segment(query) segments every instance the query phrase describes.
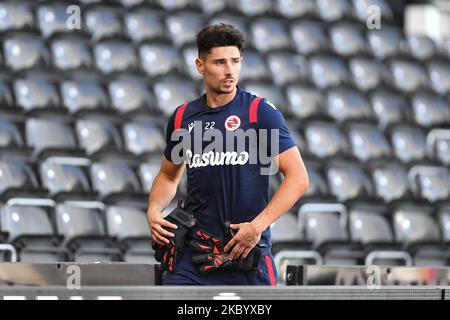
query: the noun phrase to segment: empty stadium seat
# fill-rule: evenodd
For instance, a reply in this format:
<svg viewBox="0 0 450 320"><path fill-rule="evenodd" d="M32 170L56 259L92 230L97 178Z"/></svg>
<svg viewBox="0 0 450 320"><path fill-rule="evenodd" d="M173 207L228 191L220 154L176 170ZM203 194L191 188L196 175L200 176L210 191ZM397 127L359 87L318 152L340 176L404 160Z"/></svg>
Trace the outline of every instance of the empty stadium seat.
<svg viewBox="0 0 450 320"><path fill-rule="evenodd" d="M40 5L37 9L36 15L38 23L41 33L45 38L49 38L49 37L59 33L69 33L73 32L67 25L68 16L67 9L69 5L61 3L49 3Z"/></svg>
<svg viewBox="0 0 450 320"><path fill-rule="evenodd" d="M356 15L359 20L365 23L367 20L368 11L371 6L375 6L380 12L380 15L385 19L389 21L393 19L393 13L388 1L384 0L352 0L353 7Z"/></svg>
<svg viewBox="0 0 450 320"><path fill-rule="evenodd" d="M279 20L264 18L255 19L251 25L251 30L252 42L255 47L262 52L266 52L275 49L286 49L291 47L291 41L289 37L284 24Z"/></svg>
<svg viewBox="0 0 450 320"><path fill-rule="evenodd" d="M3 41L3 49L5 64L7 67L14 71L24 70L48 64L49 58L49 54L41 38L35 35L22 33L20 34L13 34L6 37Z"/></svg>
<svg viewBox="0 0 450 320"><path fill-rule="evenodd" d="M376 117L381 128L385 129L389 125L395 123L399 123L407 119L407 114L409 109L406 97L390 89L381 88L377 88L371 92L369 97L371 103L372 109Z"/></svg>
<svg viewBox="0 0 450 320"><path fill-rule="evenodd" d="M358 163L345 162L341 161L336 161L329 164L326 169L326 175L331 194L335 196L340 201L344 201L373 196L373 188L371 182Z"/></svg>
<svg viewBox="0 0 450 320"><path fill-rule="evenodd" d="M39 188L39 182L31 164L27 162L25 158L12 157L6 158L0 160L0 193L4 194L3 193L9 190L26 190L32 192Z"/></svg>
<svg viewBox="0 0 450 320"><path fill-rule="evenodd" d="M40 175L43 186L49 190L52 195L55 195L61 193L80 193L82 194L91 191L89 180L88 181L87 169L90 163L90 159L82 158L58 157L49 157L40 163Z"/></svg>
<svg viewBox="0 0 450 320"><path fill-rule="evenodd" d="M34 17L32 9L28 2L21 2L18 1L14 2L8 2L0 3L0 31L21 30L34 27Z"/></svg>
<svg viewBox="0 0 450 320"><path fill-rule="evenodd" d="M383 132L379 130L376 126L356 123L352 123L347 126L348 137L351 144L353 155L362 162L379 158L385 158L391 156L391 151L390 146Z"/></svg>
<svg viewBox="0 0 450 320"><path fill-rule="evenodd" d="M412 188L418 198L432 202L448 199L450 195L450 181L449 170L445 167L432 166L420 165L416 165L411 168L409 172L409 177Z"/></svg>
<svg viewBox="0 0 450 320"><path fill-rule="evenodd" d="M349 120L364 119L373 119L373 114L369 102L365 96L358 91L351 88L343 87L336 87L328 90L326 97L326 103L327 113L338 122Z"/></svg>
<svg viewBox="0 0 450 320"><path fill-rule="evenodd" d="M427 74L424 69L421 65L411 60L401 59L393 59L389 64L390 74L391 80L393 84L397 89L406 93L411 93L418 89L427 87L429 82Z"/></svg>
<svg viewBox="0 0 450 320"><path fill-rule="evenodd" d="M301 54L308 55L312 53L315 53L328 48L328 43L329 41L324 26L319 22L307 20L301 20L290 24L290 33L295 45L297 52Z"/></svg>
<svg viewBox="0 0 450 320"><path fill-rule="evenodd" d="M79 79L75 78L64 81L60 84L60 91L63 103L64 106L68 109L70 113L75 113L81 110L101 110L107 107L109 103L108 97L105 92L105 90L99 81L88 79Z"/></svg>
<svg viewBox="0 0 450 320"><path fill-rule="evenodd" d="M349 79L349 73L347 69L342 60L334 56L319 54L310 57L309 62L310 73L311 79L316 86L322 89L343 84Z"/></svg>
<svg viewBox="0 0 450 320"><path fill-rule="evenodd" d="M163 13L161 12L150 10L144 9L133 11L125 16L124 22L126 29L128 37L132 39L135 42L142 42L142 41L166 37L166 31L162 17Z"/></svg>
<svg viewBox="0 0 450 320"><path fill-rule="evenodd" d="M203 12L209 15L219 12L223 11L226 9L227 3L223 1L219 0L199 0L199 4Z"/></svg>
<svg viewBox="0 0 450 320"><path fill-rule="evenodd" d="M102 73L107 74L114 72L118 72L130 70L134 69L137 65L137 58L134 49L130 43L124 41L114 40L107 41L99 42L94 46L94 54L96 62L97 67Z"/></svg>
<svg viewBox="0 0 450 320"><path fill-rule="evenodd" d="M319 158L331 157L339 155L348 155L349 151L349 145L346 136L342 132L335 124L327 122L311 122L306 125L305 132L305 137L308 144L308 150L314 155Z"/></svg>
<svg viewBox="0 0 450 320"><path fill-rule="evenodd" d="M14 103L13 96L8 84L7 85L6 81L1 81L0 79L0 109L14 107Z"/></svg>
<svg viewBox="0 0 450 320"><path fill-rule="evenodd" d="M395 156L403 162L407 162L424 159L426 156L426 138L424 132L420 128L404 125L397 125L392 129L390 133L391 143L394 150Z"/></svg>
<svg viewBox="0 0 450 320"><path fill-rule="evenodd" d="M28 118L25 125L27 144L34 149L34 153L37 154L45 150L49 149L72 150L77 149L76 141L72 129L69 124L57 118L52 118Z"/></svg>
<svg viewBox="0 0 450 320"><path fill-rule="evenodd" d="M364 52L366 49L366 41L363 33L363 29L359 25L342 22L341 23L337 23L329 27L329 36L331 41L331 45L334 51L338 54L344 56L349 56Z"/></svg>
<svg viewBox="0 0 450 320"><path fill-rule="evenodd" d="M275 6L276 10L282 15L286 18L297 18L306 15L314 13L316 8L313 0L277 0ZM270 11L269 10L270 7L265 10ZM247 1L251 3L253 1Z"/></svg>
<svg viewBox="0 0 450 320"><path fill-rule="evenodd" d="M408 35L406 36L410 54L419 60L425 60L430 58L437 53L437 48L435 42L430 38L426 36Z"/></svg>
<svg viewBox="0 0 450 320"><path fill-rule="evenodd" d="M166 18L166 25L171 37L173 43L177 46L181 46L185 44L194 43L196 35L204 26L203 16L196 13L188 12L180 12L176 14L171 15Z"/></svg>
<svg viewBox="0 0 450 320"><path fill-rule="evenodd" d="M108 86L109 94L113 109L117 110L120 113L124 113L139 110L144 110L146 111L151 110L154 103L149 87L145 80L140 78L126 75L122 75L122 76L112 79Z"/></svg>
<svg viewBox="0 0 450 320"><path fill-rule="evenodd" d="M91 40L97 41L103 38L116 37L122 34L122 29L123 29L120 18L121 13L114 9L110 7L100 7L98 6L93 9L88 10L85 14L85 21L88 31L91 35Z"/></svg>
<svg viewBox="0 0 450 320"><path fill-rule="evenodd" d="M420 126L428 127L437 125L441 125L449 123L450 119L450 108L448 102L444 99L438 96L431 93L425 92L417 92L411 95L411 102L413 113L414 119Z"/></svg>
<svg viewBox="0 0 450 320"><path fill-rule="evenodd" d="M240 81L252 80L271 79L271 73L264 57L257 51L253 50L246 50L243 54L243 59L241 68Z"/></svg>
<svg viewBox="0 0 450 320"><path fill-rule="evenodd" d="M188 73L192 80L196 81L203 80L202 76L198 71L195 62L195 60L198 56L198 51L195 45L189 45L184 47L182 51L182 55L184 60L184 68L186 72L187 73ZM242 76L239 78L242 79Z"/></svg>
<svg viewBox="0 0 450 320"><path fill-rule="evenodd" d="M160 167L161 159L159 158L152 158L139 165L139 176L142 187L143 185L144 192L149 193L154 180L159 171Z"/></svg>
<svg viewBox="0 0 450 320"><path fill-rule="evenodd" d="M394 162L382 162L371 165L370 171L376 195L382 199L386 203L401 199L408 196L410 189L407 172L405 168L399 164Z"/></svg>
<svg viewBox="0 0 450 320"><path fill-rule="evenodd" d="M297 119L304 119L310 117L320 117L324 115L324 104L325 106L324 98L320 91L313 86L309 85L298 84L289 85L286 89L286 95L288 102L287 106L290 114L294 115Z"/></svg>
<svg viewBox="0 0 450 320"><path fill-rule="evenodd" d="M162 151L165 146L165 140L163 132L154 120L150 118L144 118L140 117L123 125L123 136L127 150L137 155L147 153Z"/></svg>
<svg viewBox="0 0 450 320"><path fill-rule="evenodd" d="M427 139L428 154L431 158L439 161L443 164L446 165L450 164L450 129L433 129L428 132Z"/></svg>
<svg viewBox="0 0 450 320"><path fill-rule="evenodd" d="M147 43L142 45L139 49L139 53L141 62L144 70L150 77L154 77L159 75L163 75L171 71L175 71L180 70L181 67L180 62L181 58L177 50L167 43L155 42L153 43Z"/></svg>
<svg viewBox="0 0 450 320"><path fill-rule="evenodd" d="M60 104L58 92L53 84L43 79L30 77L30 78L17 79L14 83L14 91L17 105L27 111L38 109L56 107Z"/></svg>
<svg viewBox="0 0 450 320"><path fill-rule="evenodd" d="M383 83L386 75L386 71L383 64L373 59L366 57L361 56L361 57L356 56L349 60L349 69L351 73L353 80L354 85L361 91L366 91L374 88Z"/></svg>
<svg viewBox="0 0 450 320"><path fill-rule="evenodd" d="M107 160L99 162L95 162L91 165L90 172L91 179L93 186L93 188L103 196L106 196L117 193L128 194L137 194L141 193L141 188L136 174L130 164L124 161L115 159Z"/></svg>
<svg viewBox="0 0 450 320"><path fill-rule="evenodd" d="M85 41L79 38L65 36L64 38L60 37L52 41L50 46L52 54L52 60L55 66L59 69L63 71L78 69L83 68L87 68L91 67L93 63L92 60L88 45Z"/></svg>
<svg viewBox="0 0 450 320"><path fill-rule="evenodd" d="M267 56L267 62L272 74L272 78L276 85L281 86L287 83L294 82L306 77L306 60L299 55L288 54L290 53L276 52L278 53L269 53Z"/></svg>
<svg viewBox="0 0 450 320"><path fill-rule="evenodd" d="M380 29L376 30L369 30L367 33L367 37L369 45L371 49L372 54L379 59L383 59L395 56L400 53L400 44L402 41L402 33L400 29L392 26L384 26Z"/></svg>
<svg viewBox="0 0 450 320"><path fill-rule="evenodd" d="M437 220L439 224L443 240L446 244L450 243L450 208L447 206L444 207L438 210L437 216Z"/></svg>
<svg viewBox="0 0 450 320"><path fill-rule="evenodd" d="M450 93L450 62L443 60L444 61L436 60L430 60L427 65L428 69L428 74L431 81L431 86L434 91L439 94L443 94Z"/></svg>
<svg viewBox="0 0 450 320"><path fill-rule="evenodd" d="M89 155L102 151L110 150L117 151L123 150L123 144L119 129L112 121L104 117L96 117L92 116L77 120L75 127L78 140L80 144L80 148L84 150Z"/></svg>
<svg viewBox="0 0 450 320"><path fill-rule="evenodd" d="M156 3L162 7L165 11L169 11L186 9L194 3L192 0L178 0L172 1L156 0L155 3Z"/></svg>
<svg viewBox="0 0 450 320"><path fill-rule="evenodd" d="M299 242L304 241L304 236L298 226L297 216L291 212L287 212L271 224L271 240L273 244L281 242L285 243L286 242Z"/></svg>
<svg viewBox="0 0 450 320"><path fill-rule="evenodd" d="M352 8L348 0L319 0L316 2L317 8L317 12L321 18L323 20L328 22L335 21L339 20L345 17L350 15L352 12Z"/></svg>
<svg viewBox="0 0 450 320"><path fill-rule="evenodd" d="M0 119L0 148L21 148L25 146L25 143L20 130L18 124L12 121L5 119Z"/></svg>
<svg viewBox="0 0 450 320"><path fill-rule="evenodd" d="M271 11L274 5L270 0L263 0L259 1L249 0L237 0L233 2L231 2L237 10L245 16L250 17L267 14ZM278 1L278 4L280 4L280 1Z"/></svg>
<svg viewBox="0 0 450 320"><path fill-rule="evenodd" d="M307 169L309 182L309 186L305 193L303 197L316 198L326 199L329 193L327 184L318 167L314 165L311 161L305 161L305 165Z"/></svg>
<svg viewBox="0 0 450 320"><path fill-rule="evenodd" d="M167 116L169 116L174 112L176 108L184 103L189 101L195 99L197 94L196 89L193 84L182 80L182 78L166 77L154 85L154 91L158 107L160 112Z"/></svg>

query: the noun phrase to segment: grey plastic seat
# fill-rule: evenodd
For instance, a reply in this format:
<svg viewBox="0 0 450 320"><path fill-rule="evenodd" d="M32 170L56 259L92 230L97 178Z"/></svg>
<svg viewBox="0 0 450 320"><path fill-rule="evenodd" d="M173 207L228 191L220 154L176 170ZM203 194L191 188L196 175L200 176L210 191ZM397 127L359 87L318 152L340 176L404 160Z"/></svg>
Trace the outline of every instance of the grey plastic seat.
<svg viewBox="0 0 450 320"><path fill-rule="evenodd" d="M237 0L232 3L234 8L239 12L248 18L253 18L251 17L258 16L268 14L272 9L274 5L270 0L255 1L251 0Z"/></svg>
<svg viewBox="0 0 450 320"><path fill-rule="evenodd" d="M345 225L343 225L341 216L335 212L313 212L301 213L299 210L299 229L304 230L306 239L307 240L312 242L314 247L318 247L323 243L335 241L347 241L349 238Z"/></svg>
<svg viewBox="0 0 450 320"><path fill-rule="evenodd" d="M131 8L136 7L144 3L146 1L144 0L118 0L123 7L131 9ZM98 0L82 0L81 2L85 1L88 2L95 2Z"/></svg>
<svg viewBox="0 0 450 320"><path fill-rule="evenodd" d="M56 245L55 232L52 225L48 211L46 207L27 205L9 205L7 204L2 207L0 219L2 231L7 232L8 234L8 242L12 243L17 248L28 247L50 247Z"/></svg>
<svg viewBox="0 0 450 320"><path fill-rule="evenodd" d="M443 240L447 243L449 243L450 241L450 208L448 207L444 207L438 211L437 218L440 228Z"/></svg>
<svg viewBox="0 0 450 320"><path fill-rule="evenodd" d="M166 29L163 21L161 17L161 12L144 9L139 10L131 12L126 15L124 21L126 28L127 35L135 42L141 42L145 40L149 40L164 37L166 33Z"/></svg>
<svg viewBox="0 0 450 320"><path fill-rule="evenodd" d="M322 122L315 122L313 123L308 123L305 129L305 135L308 146L308 150L314 155L319 158L332 157L341 154L348 154L349 150L349 145L345 135L341 131L334 123Z"/></svg>
<svg viewBox="0 0 450 320"><path fill-rule="evenodd" d="M298 229L298 225L297 216L291 212L287 212L271 224L271 239L273 243L282 242L291 242L300 241L304 240L301 230Z"/></svg>
<svg viewBox="0 0 450 320"><path fill-rule="evenodd" d="M150 243L150 233L145 211L136 207L117 204L119 205L108 206L106 209L106 224L109 236L116 237L118 241L125 241L133 239L142 239L146 240L148 248L151 248Z"/></svg>
<svg viewBox="0 0 450 320"><path fill-rule="evenodd" d="M142 45L139 49L139 53L142 66L145 71L150 77L154 77L159 75L163 75L173 71L179 70L181 66L180 62L181 60L180 54L178 52L172 45L165 43L156 42L154 43L149 43Z"/></svg>
<svg viewBox="0 0 450 320"><path fill-rule="evenodd" d="M94 189L99 192L103 197L114 193L141 193L141 188L136 175L131 166L126 162L119 160L109 160L111 161L96 162L91 165L90 174L91 172L91 179Z"/></svg>
<svg viewBox="0 0 450 320"><path fill-rule="evenodd" d="M170 116L175 110L179 106L187 102L195 99L197 95L197 91L193 83L182 80L184 78L168 76L163 78L154 85L154 91L156 99L157 106L161 112L167 116Z"/></svg>
<svg viewBox="0 0 450 320"><path fill-rule="evenodd" d="M219 0L201 0L199 1L199 5L201 8L203 13L209 15L224 11L227 7L227 3L223 1Z"/></svg>
<svg viewBox="0 0 450 320"><path fill-rule="evenodd" d="M14 107L14 101L12 93L9 87L10 86L6 84L6 82L0 80L0 108L9 108Z"/></svg>
<svg viewBox="0 0 450 320"><path fill-rule="evenodd" d="M35 173L30 165L23 159L11 158L7 158L0 161L0 194L10 189L35 190L39 188L39 181L37 178Z"/></svg>
<svg viewBox="0 0 450 320"><path fill-rule="evenodd" d="M295 1L289 0L277 0L275 5L276 11L286 18L296 18L304 16L310 14L314 14L316 9L315 4L313 0L299 0Z"/></svg>
<svg viewBox="0 0 450 320"><path fill-rule="evenodd" d="M351 119L372 119L373 117L372 111L368 100L363 94L350 88L339 87L328 90L326 98L326 106L328 114L337 121L340 122Z"/></svg>
<svg viewBox="0 0 450 320"><path fill-rule="evenodd" d="M108 103L108 98L104 89L98 81L89 79L74 79L63 81L60 85L60 89L63 105L68 109L70 113L75 113L81 110L99 110L107 107Z"/></svg>
<svg viewBox="0 0 450 320"><path fill-rule="evenodd" d="M400 44L402 41L402 34L400 29L395 27L389 26L383 26L381 29L369 30L367 34L368 43L374 56L380 59L384 59L390 57L397 56L400 52Z"/></svg>
<svg viewBox="0 0 450 320"><path fill-rule="evenodd" d="M342 60L334 56L320 55L322 54L313 56L309 59L310 73L311 79L316 86L322 89L327 87L336 86L346 82L349 78L349 73L347 69Z"/></svg>
<svg viewBox="0 0 450 320"><path fill-rule="evenodd" d="M266 98L274 104L277 109L284 111L286 107L286 100L282 91L277 87L267 83L262 82L258 82L247 82L242 84L243 88L248 91L260 97Z"/></svg>
<svg viewBox="0 0 450 320"><path fill-rule="evenodd" d="M13 122L6 119L0 119L0 147L3 148L20 148L25 146L25 143L19 128L17 124Z"/></svg>
<svg viewBox="0 0 450 320"><path fill-rule="evenodd" d="M182 54L184 62L184 68L185 70L193 81L199 81L203 79L202 75L199 73L196 67L195 60L198 56L198 51L195 45L188 45L190 46L187 46L182 50ZM240 79L242 79L242 72L241 75Z"/></svg>
<svg viewBox="0 0 450 320"><path fill-rule="evenodd" d="M332 47L337 54L344 56L349 56L354 55L358 53L364 52L366 48L366 43L364 35L362 30L358 25L347 23L338 23L333 25L329 29L329 36L331 41Z"/></svg>
<svg viewBox="0 0 450 320"><path fill-rule="evenodd" d="M354 156L362 162L384 157L389 157L391 154L390 146L383 132L373 125L369 125L354 123L348 126L348 135Z"/></svg>
<svg viewBox="0 0 450 320"><path fill-rule="evenodd" d="M298 81L306 77L307 71L306 62L304 58L299 55L295 55L287 53L269 53L267 56L267 62L269 67L271 71L273 80L276 85L281 86L287 83Z"/></svg>
<svg viewBox="0 0 450 320"><path fill-rule="evenodd" d="M159 171L160 167L161 159L159 158L153 158L139 165L139 176L142 187L143 185L144 192L149 193L154 180Z"/></svg>
<svg viewBox="0 0 450 320"><path fill-rule="evenodd" d="M64 237L62 245L73 250L77 250L83 247L93 249L106 248L105 241L107 235L104 222L102 218L100 209L91 207L86 207L76 204L70 204L62 203L55 206L55 217L57 234Z"/></svg>
<svg viewBox="0 0 450 320"><path fill-rule="evenodd" d="M79 158L72 158L66 157L62 158L54 157L50 157L40 163L40 174L43 185L46 188L54 195L62 192L85 193L91 191L86 169L90 162L89 159Z"/></svg>
<svg viewBox="0 0 450 320"><path fill-rule="evenodd" d="M348 0L318 0L316 4L317 6L317 12L322 20L329 22L336 21L340 20L352 12L352 8Z"/></svg>
<svg viewBox="0 0 450 320"><path fill-rule="evenodd" d="M70 37L66 37L53 40L51 44L52 60L54 65L59 69L64 71L69 70L79 69L84 67L88 68L92 66L92 57L91 57L88 45L85 41L78 38Z"/></svg>
<svg viewBox="0 0 450 320"><path fill-rule="evenodd" d="M241 68L240 81L253 80L268 79L272 77L270 70L264 58L258 51L250 50L246 50L243 54L243 62Z"/></svg>
<svg viewBox="0 0 450 320"><path fill-rule="evenodd" d="M126 123L123 127L123 134L127 150L137 155L139 154L155 152L159 150L163 150L165 146L165 139L162 130L157 126L155 122L150 119L140 118Z"/></svg>
<svg viewBox="0 0 450 320"><path fill-rule="evenodd" d="M150 92L150 88L144 80L140 78L131 76L121 76L111 81L108 86L109 94L113 109L114 109L121 113L131 112L140 109L149 110L153 104L154 100Z"/></svg>
<svg viewBox="0 0 450 320"><path fill-rule="evenodd" d="M175 0L169 1L159 0L154 1L166 11L170 11L186 9L195 2L191 0Z"/></svg>
<svg viewBox="0 0 450 320"><path fill-rule="evenodd" d="M422 126L427 127L438 125L442 125L447 124L450 120L450 108L448 102L442 98L436 95L430 93L424 92L417 92L412 95L411 101L414 119L418 124Z"/></svg>
<svg viewBox="0 0 450 320"><path fill-rule="evenodd" d="M428 154L431 158L439 161L446 166L450 164L450 129L442 129L436 128L438 129L433 129L428 132L427 136L427 140Z"/></svg>
<svg viewBox="0 0 450 320"><path fill-rule="evenodd" d="M393 231L387 216L376 210L369 207L357 207L349 210L349 230L352 241L362 243L363 245L380 244L385 244L394 243L395 239L394 238Z"/></svg>
<svg viewBox="0 0 450 320"><path fill-rule="evenodd" d="M42 35L47 38L55 34L62 33L70 33L74 31L67 27L67 23L69 15L67 12L68 5L61 3L57 3L53 4L48 4L40 5L37 9L36 15L39 27Z"/></svg>
<svg viewBox="0 0 450 320"><path fill-rule="evenodd" d="M367 21L368 9L372 6L376 6L380 12L381 16L388 21L392 21L394 16L392 10L387 1L383 0L352 0L352 2L357 18L361 21L365 23Z"/></svg>
<svg viewBox="0 0 450 320"><path fill-rule="evenodd" d="M58 119L48 118L27 118L25 129L26 133L26 140L28 145L34 148L34 152L37 154L42 151L48 149L53 149L72 150L76 149L76 141L71 127L66 123Z"/></svg>
<svg viewBox="0 0 450 320"><path fill-rule="evenodd" d="M130 43L122 41L114 40L109 40L111 41L99 42L94 46L94 54L96 62L97 67L102 73L107 74L114 72L126 71L126 70L135 68L137 65L137 58L134 49Z"/></svg>
<svg viewBox="0 0 450 320"><path fill-rule="evenodd" d="M49 54L41 38L30 34L14 34L4 38L3 43L3 48L5 63L6 66L14 71L20 71L47 64L49 60Z"/></svg>
<svg viewBox="0 0 450 320"><path fill-rule="evenodd" d="M311 116L314 116L323 114L324 99L323 96L319 90L312 86L298 84L294 84L287 87L286 92L288 103L289 112L299 119L304 119Z"/></svg>
<svg viewBox="0 0 450 320"><path fill-rule="evenodd" d="M427 87L429 82L427 74L424 69L421 65L415 62L402 59L394 59L389 65L392 81L395 87L400 90L407 93L411 93L418 89L422 87Z"/></svg>
<svg viewBox="0 0 450 320"><path fill-rule="evenodd" d="M121 13L114 9L110 7L105 7L97 6L85 13L85 21L88 31L91 35L91 39L96 42L102 38L111 37L117 36L121 34L123 29L120 18Z"/></svg>
<svg viewBox="0 0 450 320"><path fill-rule="evenodd" d="M443 94L450 93L450 63L448 62L435 60L431 60L428 64L428 74L431 81L431 86L434 91L439 94Z"/></svg>
<svg viewBox="0 0 450 320"><path fill-rule="evenodd" d="M411 168L408 175L411 186L411 188L418 198L432 202L449 199L450 193L450 181L449 170L445 167L434 166L416 165Z"/></svg>
<svg viewBox="0 0 450 320"><path fill-rule="evenodd" d="M348 162L335 162L327 166L326 173L329 188L331 193L340 201L345 201L355 199L359 197L373 196L373 188L369 179L359 165Z"/></svg>
<svg viewBox="0 0 450 320"><path fill-rule="evenodd" d="M275 49L286 49L291 47L291 41L288 33L282 21L273 19L265 18L261 18L253 21L251 25L251 31L252 43L258 50L262 52L266 52Z"/></svg>
<svg viewBox="0 0 450 320"><path fill-rule="evenodd" d="M78 140L80 144L80 148L84 150L89 155L105 150L112 150L119 151L123 149L123 145L119 130L114 124L106 118L98 117L89 117L87 118L77 120L75 127Z"/></svg>
<svg viewBox="0 0 450 320"><path fill-rule="evenodd" d="M166 25L169 32L172 40L175 45L179 47L185 44L194 43L196 38L196 34L203 28L203 16L196 13L186 12L181 12L176 14L166 17Z"/></svg>
<svg viewBox="0 0 450 320"><path fill-rule="evenodd" d="M8 2L0 3L0 31L15 30L20 30L34 26L34 16L30 5L26 2L18 2Z"/></svg>
<svg viewBox="0 0 450 320"><path fill-rule="evenodd" d="M397 92L385 89L379 88L381 89L376 89L370 93L370 100L373 111L381 127L384 128L388 125L394 123L398 123L404 120L409 109L408 104L405 97Z"/></svg>
<svg viewBox="0 0 450 320"><path fill-rule="evenodd" d="M412 56L419 60L425 60L430 58L434 56L437 51L437 47L435 42L430 38L426 36L408 35L407 34L406 38L408 45L409 51Z"/></svg>
<svg viewBox="0 0 450 320"><path fill-rule="evenodd" d="M416 160L423 160L426 156L426 139L425 135L422 130L418 128L407 126L399 126L395 127L391 133L391 143L397 158L404 162L408 162Z"/></svg>
<svg viewBox="0 0 450 320"><path fill-rule="evenodd" d="M390 162L392 163L387 163L379 164L371 168L370 171L376 195L382 199L385 203L389 203L396 200L400 199L408 194L410 190L407 172L402 166L396 163Z"/></svg>
<svg viewBox="0 0 450 320"><path fill-rule="evenodd" d="M301 20L296 22L295 22L290 25L290 33L296 47L297 52L301 54L307 55L326 49L329 41L324 27L322 24L314 21Z"/></svg>
<svg viewBox="0 0 450 320"><path fill-rule="evenodd" d="M430 242L434 241L437 242L441 240L441 236L438 224L433 218L431 214L424 209L419 207L406 207L406 206L398 209L393 212L393 226L395 237L397 241L406 245L415 243L426 242Z"/></svg>
<svg viewBox="0 0 450 320"><path fill-rule="evenodd" d="M16 100L17 105L27 111L35 109L40 109L44 108L57 107L60 103L58 94L55 87L50 83L43 79L35 78L25 78L23 79L17 79L14 83L14 89Z"/></svg>
<svg viewBox="0 0 450 320"><path fill-rule="evenodd" d="M379 85L384 81L386 71L384 65L377 61L369 58L359 57L355 57L350 59L349 64L349 69L352 75L354 85L360 90L365 91L373 89Z"/></svg>

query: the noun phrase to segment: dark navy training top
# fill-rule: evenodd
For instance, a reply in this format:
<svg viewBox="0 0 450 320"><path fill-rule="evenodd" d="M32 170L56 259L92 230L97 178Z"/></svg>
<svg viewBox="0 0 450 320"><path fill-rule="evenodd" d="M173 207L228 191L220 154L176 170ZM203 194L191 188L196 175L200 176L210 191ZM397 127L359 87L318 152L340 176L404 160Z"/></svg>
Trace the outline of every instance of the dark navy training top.
<svg viewBox="0 0 450 320"><path fill-rule="evenodd" d="M196 100L183 105L177 108L169 120L166 132L166 147L163 154L170 161L176 163L179 155L186 165L187 175L187 195L184 205L185 210L193 212L198 222L198 226L217 237L223 237L223 225L226 220L235 223L251 222L267 205L269 200L269 175L261 174L261 169L270 166L263 158L259 156L258 151L264 151L263 154L272 157L296 145L288 129L282 114L271 102L243 90L238 85L236 94L232 101L221 107L211 108L206 105L206 93ZM245 143L240 148L235 139L235 145L226 144L226 134L237 133L240 128L240 132L255 133L257 140L249 138L244 139ZM180 141L185 141L186 148L177 153L179 143L171 140L172 132L176 131L191 135L190 144L183 137ZM203 139L195 146L195 135L202 137L209 130L215 129L223 135L223 143L215 138ZM259 245L268 254L270 249L270 227L263 232ZM215 152L205 148L213 142L222 146L222 152ZM273 136L279 143L278 151L271 152L272 148L271 140ZM260 138L258 134L260 129L267 129L266 139ZM258 155L256 161L252 160L250 153ZM274 133L268 129L278 129L278 135Z"/></svg>

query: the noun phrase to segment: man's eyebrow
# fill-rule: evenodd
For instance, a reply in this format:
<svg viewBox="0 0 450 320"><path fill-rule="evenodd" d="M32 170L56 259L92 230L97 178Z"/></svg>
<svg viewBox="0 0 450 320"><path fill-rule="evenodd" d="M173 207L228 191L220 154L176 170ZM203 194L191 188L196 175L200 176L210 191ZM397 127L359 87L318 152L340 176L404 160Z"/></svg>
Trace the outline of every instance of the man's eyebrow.
<svg viewBox="0 0 450 320"><path fill-rule="evenodd" d="M214 62L222 61L226 61L226 58L216 58L218 59L213 59ZM242 58L240 57L232 57L231 60L239 60Z"/></svg>

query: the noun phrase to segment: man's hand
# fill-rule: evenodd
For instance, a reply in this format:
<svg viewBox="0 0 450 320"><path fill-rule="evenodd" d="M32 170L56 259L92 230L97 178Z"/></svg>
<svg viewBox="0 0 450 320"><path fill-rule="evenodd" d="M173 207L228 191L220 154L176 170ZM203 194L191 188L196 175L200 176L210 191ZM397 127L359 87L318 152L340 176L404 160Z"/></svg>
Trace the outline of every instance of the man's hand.
<svg viewBox="0 0 450 320"><path fill-rule="evenodd" d="M156 243L160 245L164 245L169 244L170 241L166 238L168 237L173 238L174 234L162 228L165 227L173 229L177 229L176 225L164 219L164 215L161 211L152 210L154 211L149 211L147 215L151 233L152 238Z"/></svg>
<svg viewBox="0 0 450 320"><path fill-rule="evenodd" d="M234 260L241 258L246 258L249 253L253 247L257 244L261 237L262 232L253 222L248 223L232 224L229 227L237 231L236 235L228 242L223 251L228 252L234 245L234 247L229 255L230 259Z"/></svg>

